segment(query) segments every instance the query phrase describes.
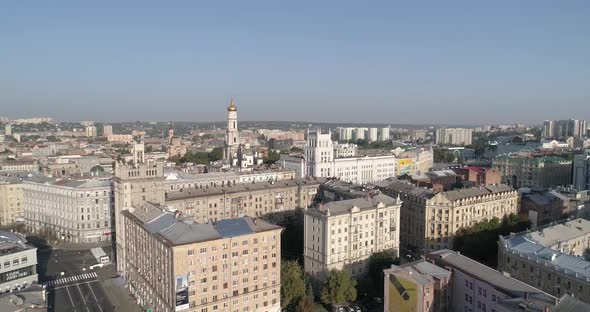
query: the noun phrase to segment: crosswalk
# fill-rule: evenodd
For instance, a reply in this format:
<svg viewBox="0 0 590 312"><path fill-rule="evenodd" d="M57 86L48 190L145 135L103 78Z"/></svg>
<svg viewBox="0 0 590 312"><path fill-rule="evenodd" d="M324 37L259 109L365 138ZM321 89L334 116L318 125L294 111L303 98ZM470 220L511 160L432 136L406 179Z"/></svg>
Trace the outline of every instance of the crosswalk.
<svg viewBox="0 0 590 312"><path fill-rule="evenodd" d="M66 277L55 280L45 281L47 282L41 283L46 287L55 287L72 283L87 280L98 278L96 272L89 272L91 273L87 273L76 275L77 276Z"/></svg>

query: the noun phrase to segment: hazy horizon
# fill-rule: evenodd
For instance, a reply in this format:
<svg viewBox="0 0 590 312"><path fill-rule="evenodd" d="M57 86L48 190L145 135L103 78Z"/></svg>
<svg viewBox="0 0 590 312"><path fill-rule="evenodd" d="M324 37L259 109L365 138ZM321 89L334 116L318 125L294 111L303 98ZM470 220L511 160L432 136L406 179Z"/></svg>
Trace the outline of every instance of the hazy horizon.
<svg viewBox="0 0 590 312"><path fill-rule="evenodd" d="M590 119L590 59L590 3L586 1L499 1L483 3L464 0L425 3L355 2L314 2L280 3L273 2L197 3L185 1L164 4L150 1L85 3L62 1L48 3L0 2L0 70L0 117L21 118L49 116L59 120L147 121L160 120L207 122L224 120L230 97L234 95L240 120L326 123L478 125L488 123L511 124L517 122L539 125L545 119Z"/></svg>

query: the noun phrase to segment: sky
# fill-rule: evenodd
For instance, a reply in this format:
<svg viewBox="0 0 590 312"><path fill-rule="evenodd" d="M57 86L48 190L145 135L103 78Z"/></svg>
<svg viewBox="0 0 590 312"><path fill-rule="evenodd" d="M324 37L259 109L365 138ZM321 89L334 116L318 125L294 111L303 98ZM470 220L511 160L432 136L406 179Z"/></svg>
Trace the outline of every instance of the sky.
<svg viewBox="0 0 590 312"><path fill-rule="evenodd" d="M543 119L590 118L590 0L557 1L267 1L58 1L0 1L0 115L13 118L49 116L66 121L86 120L109 121L220 121L226 118L226 108L233 95L240 120L265 120L424 124L540 123Z"/></svg>

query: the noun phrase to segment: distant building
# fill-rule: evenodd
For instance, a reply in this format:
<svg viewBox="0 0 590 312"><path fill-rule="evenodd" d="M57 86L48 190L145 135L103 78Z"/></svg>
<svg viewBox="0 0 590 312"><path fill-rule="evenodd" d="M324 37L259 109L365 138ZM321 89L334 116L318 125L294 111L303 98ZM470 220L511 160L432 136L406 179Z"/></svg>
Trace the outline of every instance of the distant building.
<svg viewBox="0 0 590 312"><path fill-rule="evenodd" d="M460 128L440 128L436 130L435 139L436 144L441 145L468 145L472 144L472 129Z"/></svg>
<svg viewBox="0 0 590 312"><path fill-rule="evenodd" d="M225 311L257 311L281 312L280 306L281 228L261 220L247 217L202 224L178 218L173 212L167 212L165 208L147 203L143 203L121 213L126 238L125 251L119 260L126 263L123 273L128 279L129 289L143 308L158 312L189 310L194 311Z"/></svg>
<svg viewBox="0 0 590 312"><path fill-rule="evenodd" d="M582 219L576 219L547 227L543 227L534 231L500 237L498 244L498 270L508 273L513 277L557 297L568 295L572 296L586 303L590 303L590 262L585 260L581 257L586 249L590 247L590 221Z"/></svg>
<svg viewBox="0 0 590 312"><path fill-rule="evenodd" d="M390 128L388 127L384 127L386 128L381 128L379 134L379 140L382 141L389 141L390 139Z"/></svg>
<svg viewBox="0 0 590 312"><path fill-rule="evenodd" d="M481 186L497 184L501 184L501 174L498 170L494 168L490 168L471 166L464 167L451 169L460 176L463 181L467 181L471 182L476 186Z"/></svg>
<svg viewBox="0 0 590 312"><path fill-rule="evenodd" d="M118 143L129 144L133 142L133 135L125 134L112 134L108 136L107 139L109 142Z"/></svg>
<svg viewBox="0 0 590 312"><path fill-rule="evenodd" d="M573 168L573 187L578 190L590 190L590 149L586 149L583 154L579 155L574 155Z"/></svg>
<svg viewBox="0 0 590 312"><path fill-rule="evenodd" d="M372 142L378 141L378 129L376 128L369 128L368 131L368 139L371 143Z"/></svg>
<svg viewBox="0 0 590 312"><path fill-rule="evenodd" d="M27 288L38 281L37 267L37 248L28 245L26 239L20 235L6 231L0 231L0 292L12 292Z"/></svg>
<svg viewBox="0 0 590 312"><path fill-rule="evenodd" d="M111 180L57 180L37 177L39 178L25 180L22 185L24 196L24 218L28 230L37 233L43 233L49 231L57 239L75 243L94 243L102 241L111 240L113 203L113 197Z"/></svg>
<svg viewBox="0 0 590 312"><path fill-rule="evenodd" d="M542 157L534 158L515 156L507 156L503 155L493 159L492 166L502 174L502 183L508 184L516 188L526 187L541 188L548 188L558 186L566 186L572 184L572 161L559 157Z"/></svg>
<svg viewBox="0 0 590 312"><path fill-rule="evenodd" d="M520 214L526 217L531 222L533 227L549 223L560 220L563 216L565 214L569 212L568 198L555 191L532 191L528 190L522 193Z"/></svg>
<svg viewBox="0 0 590 312"><path fill-rule="evenodd" d="M86 137L96 137L97 135L97 130L96 126L92 125L89 125L85 127L85 131Z"/></svg>
<svg viewBox="0 0 590 312"><path fill-rule="evenodd" d="M39 172L39 165L36 160L30 159L18 159L16 160L8 160L0 161L0 172L19 172L26 171L35 172Z"/></svg>
<svg viewBox="0 0 590 312"><path fill-rule="evenodd" d="M409 134L409 136L410 140L415 141L424 140L428 134L427 130L423 129L410 129Z"/></svg>
<svg viewBox="0 0 590 312"><path fill-rule="evenodd" d="M370 197L330 202L315 208L306 209L304 219L304 271L317 281L324 283L330 270L334 269L346 271L355 277L362 276L368 273L367 260L373 253L384 251L390 253L394 258L399 256L399 222L401 201L382 194Z"/></svg>
<svg viewBox="0 0 590 312"><path fill-rule="evenodd" d="M542 128L543 137L548 138L564 139L569 137L582 138L586 136L587 122L584 120L568 119L570 120L546 120L543 124L543 130Z"/></svg>
<svg viewBox="0 0 590 312"><path fill-rule="evenodd" d="M12 125L10 123L6 123L5 126L5 136L12 136Z"/></svg>
<svg viewBox="0 0 590 312"><path fill-rule="evenodd" d="M108 124L104 124L103 127L103 136L108 138L108 137L113 135L113 132L112 125Z"/></svg>

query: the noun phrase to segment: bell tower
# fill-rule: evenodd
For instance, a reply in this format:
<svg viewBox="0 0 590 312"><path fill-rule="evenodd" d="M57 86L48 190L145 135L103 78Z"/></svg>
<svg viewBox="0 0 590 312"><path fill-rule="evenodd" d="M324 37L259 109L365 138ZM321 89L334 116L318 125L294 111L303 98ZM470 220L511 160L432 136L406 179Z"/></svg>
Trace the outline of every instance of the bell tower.
<svg viewBox="0 0 590 312"><path fill-rule="evenodd" d="M237 124L237 108L235 105L233 96L230 101L230 104L227 108L228 115L227 116L226 144L226 147L224 153L224 159L229 160L231 165L234 165L230 162L236 157L237 150L240 143L239 136L239 132Z"/></svg>

